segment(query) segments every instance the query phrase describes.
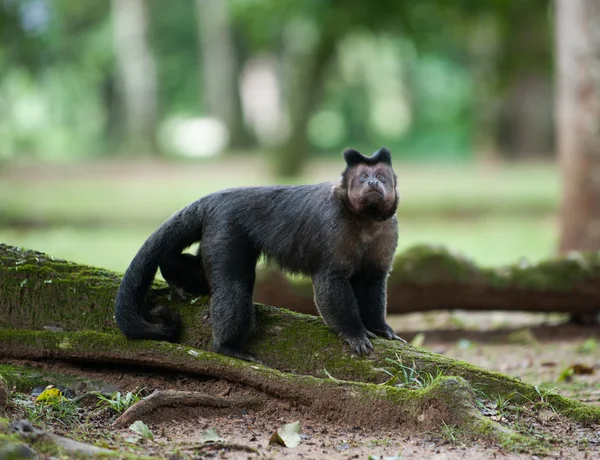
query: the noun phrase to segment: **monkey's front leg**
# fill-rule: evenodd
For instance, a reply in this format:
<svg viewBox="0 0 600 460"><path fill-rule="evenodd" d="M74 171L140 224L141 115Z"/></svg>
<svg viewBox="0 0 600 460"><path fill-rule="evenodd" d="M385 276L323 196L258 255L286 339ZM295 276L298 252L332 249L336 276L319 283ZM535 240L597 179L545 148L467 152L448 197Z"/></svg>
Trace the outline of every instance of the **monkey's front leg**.
<svg viewBox="0 0 600 460"><path fill-rule="evenodd" d="M373 347L368 337L371 336L365 327L360 316L358 306L349 281L339 274L326 272L316 274L312 278L316 304L326 324L338 333L351 347L353 351L360 355L365 355L372 351Z"/></svg>
<svg viewBox="0 0 600 460"><path fill-rule="evenodd" d="M351 285L358 304L360 315L363 323L369 332L387 339L405 341L394 333L393 329L386 323L386 309L387 301L386 297L387 277L387 273L368 272L360 272L351 279Z"/></svg>

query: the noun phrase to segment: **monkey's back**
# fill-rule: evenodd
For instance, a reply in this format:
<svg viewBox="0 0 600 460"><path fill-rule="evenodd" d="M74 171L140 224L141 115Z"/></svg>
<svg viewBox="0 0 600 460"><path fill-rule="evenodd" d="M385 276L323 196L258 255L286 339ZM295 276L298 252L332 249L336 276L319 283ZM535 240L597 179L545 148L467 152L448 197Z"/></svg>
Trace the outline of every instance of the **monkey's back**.
<svg viewBox="0 0 600 460"><path fill-rule="evenodd" d="M353 265L360 254L360 224L350 215L334 192L335 182L326 182L312 185L248 187L229 189L214 193L199 200L203 213L202 235L220 233L219 242L229 234L238 236L242 233L254 247L272 261L288 271L309 274L325 266ZM388 227L395 233L395 219L387 224L376 223ZM203 239L203 244L214 244L215 238ZM347 250L340 251L341 246ZM351 266L344 270L352 270Z"/></svg>
<svg viewBox="0 0 600 460"><path fill-rule="evenodd" d="M284 268L295 272L310 273L313 267L320 266L324 257L329 257L335 243L336 233L335 225L340 223L342 208L332 194L333 183L321 183L312 185L247 187L223 190L204 197L200 201L203 212L203 234L216 232L239 234L240 230L252 245L269 259L274 261Z"/></svg>

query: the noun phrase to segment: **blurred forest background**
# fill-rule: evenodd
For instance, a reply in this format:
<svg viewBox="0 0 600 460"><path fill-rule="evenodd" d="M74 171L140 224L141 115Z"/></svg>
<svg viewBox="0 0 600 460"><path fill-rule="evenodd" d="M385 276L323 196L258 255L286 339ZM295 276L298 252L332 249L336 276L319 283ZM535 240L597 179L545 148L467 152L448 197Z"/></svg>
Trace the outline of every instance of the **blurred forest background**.
<svg viewBox="0 0 600 460"><path fill-rule="evenodd" d="M343 168L340 151L348 145L369 153L384 145L392 150L399 179L401 232L399 250L416 243L442 244L485 264L505 264L523 258L537 260L557 254L561 232L559 208L563 194L555 130L557 78L557 7L550 0L428 0L414 1L310 0L204 0L169 2L154 0L71 1L67 0L0 0L0 241L41 250L73 260L123 271L149 233L174 211L206 193L230 186L335 180ZM600 249L600 235L591 243L570 242L561 249ZM564 14L565 19L594 21L600 18L584 11L578 18ZM562 1L564 9L579 3L598 4L596 0ZM585 99L596 100L599 85Z"/></svg>

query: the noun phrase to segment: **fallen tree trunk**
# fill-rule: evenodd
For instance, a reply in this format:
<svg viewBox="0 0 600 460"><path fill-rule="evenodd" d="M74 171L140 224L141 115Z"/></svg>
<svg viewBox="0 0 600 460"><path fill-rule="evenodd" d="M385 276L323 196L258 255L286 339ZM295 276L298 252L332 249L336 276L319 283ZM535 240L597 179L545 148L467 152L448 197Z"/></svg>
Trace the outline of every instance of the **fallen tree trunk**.
<svg viewBox="0 0 600 460"><path fill-rule="evenodd" d="M481 311L495 310L541 312L561 312L573 315L600 313L600 253L581 254L575 253L570 256L531 264L525 261L500 268L482 268L466 258L451 253L444 248L421 245L413 247L397 256L388 283L388 313L394 314L426 311L455 309ZM318 315L313 299L312 287L309 280L290 280L278 270L267 269L259 273L255 294L256 301L272 305L281 305L298 312Z"/></svg>
<svg viewBox="0 0 600 460"><path fill-rule="evenodd" d="M177 309L182 316L185 327L181 346L160 342L127 340L118 331L113 317L114 299L120 278L116 273L51 258L41 253L0 245L0 357L28 359L58 359L135 364L215 376L255 387L276 396L293 398L331 412L347 410L350 405L364 424L374 423L378 413L384 410L397 422L418 419L431 404L433 393L438 415L434 421L459 418L455 411L444 407L473 406L471 397L462 390L449 399L442 395L448 390L411 396L402 388L371 385L385 382L390 376L381 370L390 367L390 359L414 366L417 372L449 376L429 388L464 388L469 382L490 398L503 395L516 402L540 401L539 390L516 379L394 341L374 339L375 350L367 359L352 355L336 334L324 325L322 319L257 304L258 327L251 340L250 349L262 362L278 371L207 352L211 344L211 331L208 319L208 299L203 297L184 302L172 295L164 283L156 283L150 293L150 300ZM600 409L554 394L543 397L557 411L576 420L600 421ZM472 409L467 418L481 428L485 425Z"/></svg>

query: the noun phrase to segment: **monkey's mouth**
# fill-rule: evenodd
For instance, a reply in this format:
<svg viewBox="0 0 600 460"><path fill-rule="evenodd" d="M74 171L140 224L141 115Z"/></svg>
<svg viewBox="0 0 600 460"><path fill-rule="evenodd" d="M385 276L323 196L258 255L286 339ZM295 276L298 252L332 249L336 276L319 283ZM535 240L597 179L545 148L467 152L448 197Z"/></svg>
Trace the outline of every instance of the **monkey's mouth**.
<svg viewBox="0 0 600 460"><path fill-rule="evenodd" d="M380 196L384 196L384 194L381 190L377 189L371 189L369 190L362 195L365 196L372 196L375 194Z"/></svg>

